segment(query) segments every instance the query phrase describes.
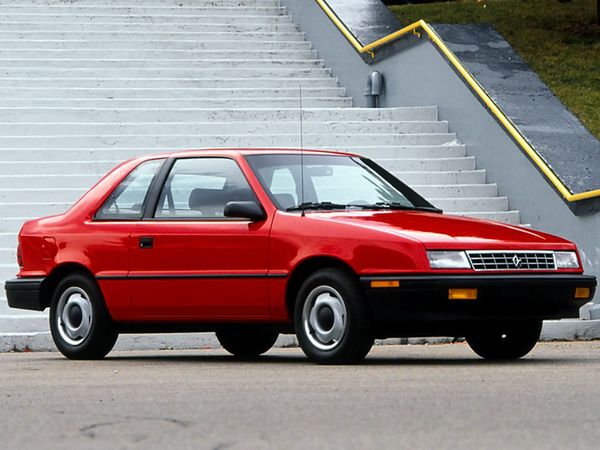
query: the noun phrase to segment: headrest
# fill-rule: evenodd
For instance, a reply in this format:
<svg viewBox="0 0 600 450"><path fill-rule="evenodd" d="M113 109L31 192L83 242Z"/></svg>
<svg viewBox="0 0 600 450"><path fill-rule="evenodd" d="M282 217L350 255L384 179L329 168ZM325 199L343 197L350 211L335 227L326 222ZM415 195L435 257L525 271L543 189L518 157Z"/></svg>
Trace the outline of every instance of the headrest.
<svg viewBox="0 0 600 450"><path fill-rule="evenodd" d="M195 188L191 193L188 202L190 209L199 210L205 207L216 205L224 204L227 193L221 189L215 189Z"/></svg>

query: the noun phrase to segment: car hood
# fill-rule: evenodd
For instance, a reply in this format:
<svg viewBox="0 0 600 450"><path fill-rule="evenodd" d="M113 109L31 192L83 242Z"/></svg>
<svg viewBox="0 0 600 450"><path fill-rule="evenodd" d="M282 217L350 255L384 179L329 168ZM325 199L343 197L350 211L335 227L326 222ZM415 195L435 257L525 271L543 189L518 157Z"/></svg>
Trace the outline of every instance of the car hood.
<svg viewBox="0 0 600 450"><path fill-rule="evenodd" d="M573 244L566 240L552 235L527 228L503 223L442 214L417 211L337 211L335 212L321 212L313 214L321 219L369 229L391 234L420 242L430 249L573 249Z"/></svg>

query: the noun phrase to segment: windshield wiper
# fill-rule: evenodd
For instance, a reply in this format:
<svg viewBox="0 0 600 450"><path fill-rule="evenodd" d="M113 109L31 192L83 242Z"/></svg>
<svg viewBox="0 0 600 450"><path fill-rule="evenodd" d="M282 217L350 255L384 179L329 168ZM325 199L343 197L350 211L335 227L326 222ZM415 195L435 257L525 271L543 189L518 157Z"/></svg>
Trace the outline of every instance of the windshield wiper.
<svg viewBox="0 0 600 450"><path fill-rule="evenodd" d="M430 207L406 205L398 202L378 202L374 204L344 204L329 202L306 202L286 209L287 212L309 210L339 210L356 209L393 210L417 210L433 212L441 212L441 210L434 207Z"/></svg>
<svg viewBox="0 0 600 450"><path fill-rule="evenodd" d="M397 202L378 202L371 206L382 209L399 210L414 210L434 212L442 212L442 210L438 208L433 207L421 206L408 205Z"/></svg>
<svg viewBox="0 0 600 450"><path fill-rule="evenodd" d="M355 208L362 209L368 208L372 205L364 205L342 204L335 203L329 202L307 202L291 207L285 209L289 212L295 211L310 210L342 210Z"/></svg>

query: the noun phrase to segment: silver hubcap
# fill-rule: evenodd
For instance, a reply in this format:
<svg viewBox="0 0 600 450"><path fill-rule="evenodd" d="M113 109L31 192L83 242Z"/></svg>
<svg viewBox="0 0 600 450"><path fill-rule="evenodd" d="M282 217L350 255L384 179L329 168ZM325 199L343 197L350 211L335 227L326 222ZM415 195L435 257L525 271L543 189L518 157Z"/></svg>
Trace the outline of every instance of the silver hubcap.
<svg viewBox="0 0 600 450"><path fill-rule="evenodd" d="M78 287L70 287L63 292L59 299L56 314L57 327L61 337L69 345L76 346L80 345L88 336L91 329L93 318L93 310L92 305L86 292L82 289Z"/></svg>
<svg viewBox="0 0 600 450"><path fill-rule="evenodd" d="M338 346L346 331L346 320L347 314L345 305L340 294L333 287L323 285L313 289L309 294L303 308L302 317L302 322L306 336L315 347L321 350L331 350Z"/></svg>

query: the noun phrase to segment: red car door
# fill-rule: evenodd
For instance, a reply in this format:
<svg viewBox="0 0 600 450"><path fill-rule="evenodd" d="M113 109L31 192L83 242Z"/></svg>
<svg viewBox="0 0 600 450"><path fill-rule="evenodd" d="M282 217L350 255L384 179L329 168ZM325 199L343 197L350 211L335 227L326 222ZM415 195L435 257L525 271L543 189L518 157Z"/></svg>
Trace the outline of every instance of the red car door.
<svg viewBox="0 0 600 450"><path fill-rule="evenodd" d="M257 222L224 217L224 207L227 202L257 200L252 190L236 161L223 157L198 157L175 159L158 197L156 209L136 225L132 237L131 262L129 280L134 313L140 320L213 321L238 319L249 320L268 317L269 307L267 286L269 219Z"/></svg>
<svg viewBox="0 0 600 450"><path fill-rule="evenodd" d="M149 196L150 187L164 164L166 159L156 159L143 162L130 172L114 189L94 215L91 221L86 221L85 226L81 235L70 234L70 240L80 239L79 245L85 245L85 254L93 264L91 268L96 276L99 283L112 316L116 320L126 319L130 313L130 294L126 279L129 269L130 260L129 255L131 244L131 235L137 222L142 218L144 207ZM67 246L66 242L58 242L58 246Z"/></svg>

